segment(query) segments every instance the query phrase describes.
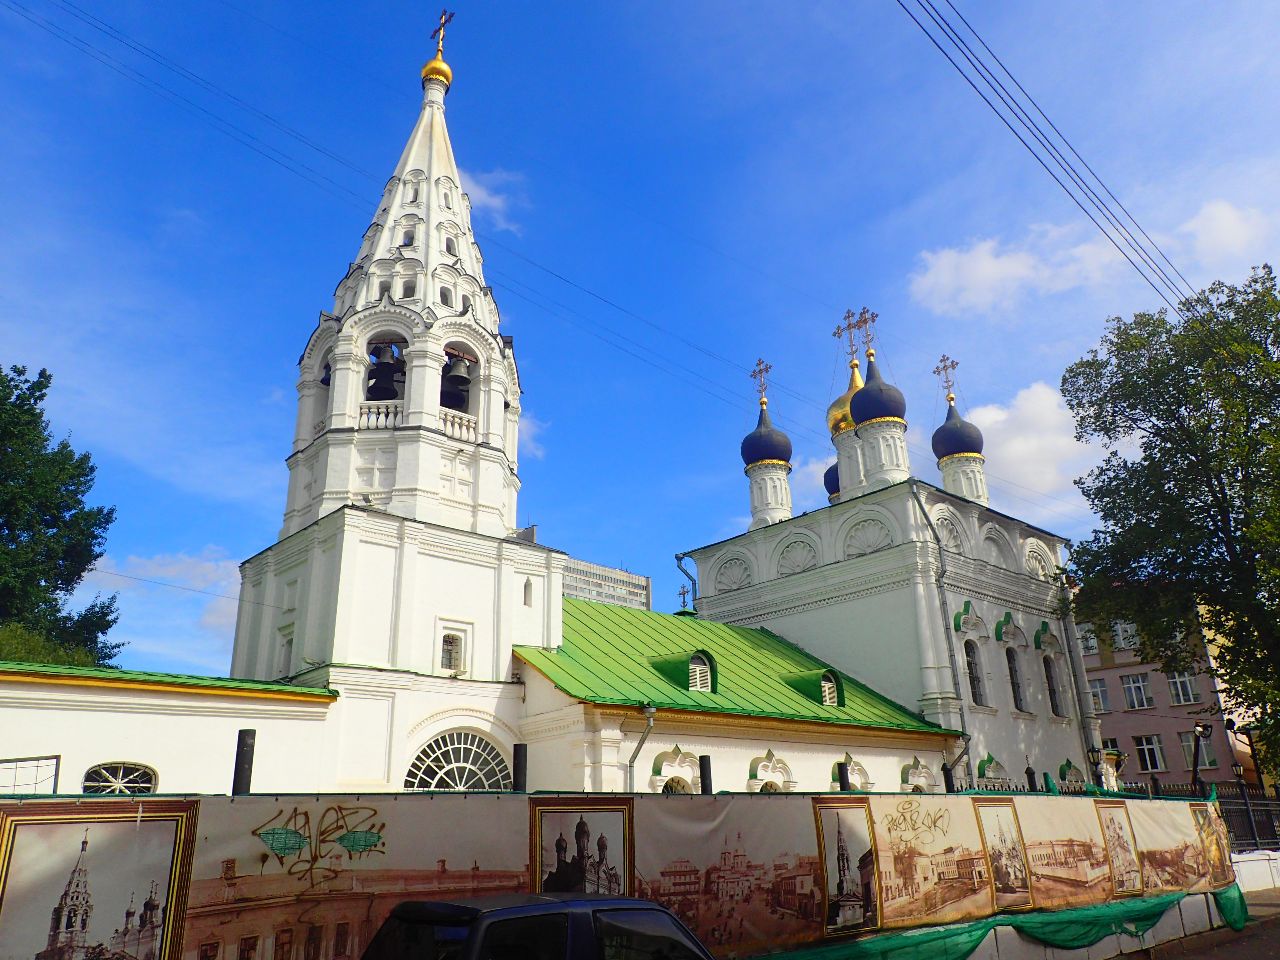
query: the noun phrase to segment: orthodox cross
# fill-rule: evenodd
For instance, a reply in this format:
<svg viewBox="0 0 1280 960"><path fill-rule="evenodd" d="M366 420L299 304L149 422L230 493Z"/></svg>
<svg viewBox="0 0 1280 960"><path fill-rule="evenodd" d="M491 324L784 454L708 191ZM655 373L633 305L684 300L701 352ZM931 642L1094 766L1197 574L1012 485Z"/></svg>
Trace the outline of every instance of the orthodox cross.
<svg viewBox="0 0 1280 960"><path fill-rule="evenodd" d="M442 53L446 25L451 22L454 17L454 13L442 8L439 19L439 25L435 28L430 35L432 39L437 39L437 53Z"/></svg>
<svg viewBox="0 0 1280 960"><path fill-rule="evenodd" d="M938 364L932 372L939 377L947 393L947 397L949 401L954 398L953 390L954 384L953 372L958 366L958 362L943 353Z"/></svg>
<svg viewBox="0 0 1280 960"><path fill-rule="evenodd" d="M757 381L757 391L762 399L765 397L767 386L766 381L767 375L772 369L772 365L767 363L760 357L755 366L749 374L749 376Z"/></svg>
<svg viewBox="0 0 1280 960"><path fill-rule="evenodd" d="M687 609L687 601L690 591L688 585L682 585L678 591L678 593L681 598L681 609Z"/></svg>
<svg viewBox="0 0 1280 960"><path fill-rule="evenodd" d="M878 319L878 314L864 306L860 311L856 321L852 321L852 326L861 334L864 350L870 350L874 341L873 327Z"/></svg>
<svg viewBox="0 0 1280 960"><path fill-rule="evenodd" d="M836 327L832 335L837 339L847 338L849 355L851 359L856 359L856 353L855 334L858 329L856 322L856 316L852 310L847 310L842 318L843 323Z"/></svg>

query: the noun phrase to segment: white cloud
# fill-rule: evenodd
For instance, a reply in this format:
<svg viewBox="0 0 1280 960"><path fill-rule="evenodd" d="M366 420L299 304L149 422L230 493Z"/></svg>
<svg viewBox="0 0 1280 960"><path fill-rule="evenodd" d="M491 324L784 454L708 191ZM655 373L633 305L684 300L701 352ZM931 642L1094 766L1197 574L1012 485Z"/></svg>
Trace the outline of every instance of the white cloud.
<svg viewBox="0 0 1280 960"><path fill-rule="evenodd" d="M460 169L459 173L464 191L469 197L472 210L485 214L496 229L507 230L518 235L521 231L519 224L512 219L512 209L527 205L521 188L524 178L522 174L498 168L488 172L472 172Z"/></svg>
<svg viewBox="0 0 1280 960"><path fill-rule="evenodd" d="M921 267L909 277L912 298L936 313L953 315L1011 309L1028 295L1057 293L1103 281L1123 262L1105 237L1091 237L1076 226L1037 225L1020 246L1002 248L998 239L978 239L966 247L950 247L920 252Z"/></svg>
<svg viewBox="0 0 1280 960"><path fill-rule="evenodd" d="M794 513L798 514L807 511L818 509L828 505L828 499L823 480L824 474L834 459L834 455L829 459L815 458L800 458L794 461L790 481Z"/></svg>
<svg viewBox="0 0 1280 960"><path fill-rule="evenodd" d="M103 558L85 578L76 601L86 600L95 592L118 594L120 619L106 639L128 644L117 660L123 666L139 665L146 668L225 675L228 671L238 605L239 581L238 564L221 548L210 546L195 554L177 553Z"/></svg>
<svg viewBox="0 0 1280 960"><path fill-rule="evenodd" d="M1179 227L1179 232L1186 235L1197 262L1206 269L1229 267L1238 269L1242 260L1253 257L1256 263L1262 262L1265 245L1272 232L1272 225L1266 214L1255 208L1240 208L1224 200L1214 200L1205 203L1195 215Z"/></svg>
<svg viewBox="0 0 1280 960"><path fill-rule="evenodd" d="M1074 420L1059 391L1043 382L1036 382L1018 391L1008 405L990 404L974 408L966 417L983 431L988 480L994 506L1002 508L999 502L1007 498L1017 503L1004 504L1003 509L1054 530L1070 520L1081 521L1088 512L1087 505L1074 486L1074 480L1099 461L1101 452L1074 439Z"/></svg>
<svg viewBox="0 0 1280 960"><path fill-rule="evenodd" d="M522 411L520 418L518 440L518 451L521 456L539 460L544 459L546 452L542 439L551 423L539 419L527 411Z"/></svg>

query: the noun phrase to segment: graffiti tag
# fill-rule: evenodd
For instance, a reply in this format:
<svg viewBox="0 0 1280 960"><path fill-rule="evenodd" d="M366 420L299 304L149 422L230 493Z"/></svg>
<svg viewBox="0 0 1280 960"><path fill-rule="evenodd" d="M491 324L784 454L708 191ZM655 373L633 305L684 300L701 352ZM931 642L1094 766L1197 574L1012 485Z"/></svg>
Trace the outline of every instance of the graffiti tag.
<svg viewBox="0 0 1280 960"><path fill-rule="evenodd" d="M310 811L296 807L290 810L280 809L269 819L251 831L266 847L288 874L314 888L341 875L341 862L361 860L376 855L385 855L385 822L380 820L378 810L372 807L335 805L326 808L315 818Z"/></svg>
<svg viewBox="0 0 1280 960"><path fill-rule="evenodd" d="M950 812L945 806L930 810L925 810L918 799L906 799L899 803L895 811L884 818L884 825L890 836L894 841L907 844L918 843L926 846L933 843L937 837L947 835L949 828Z"/></svg>

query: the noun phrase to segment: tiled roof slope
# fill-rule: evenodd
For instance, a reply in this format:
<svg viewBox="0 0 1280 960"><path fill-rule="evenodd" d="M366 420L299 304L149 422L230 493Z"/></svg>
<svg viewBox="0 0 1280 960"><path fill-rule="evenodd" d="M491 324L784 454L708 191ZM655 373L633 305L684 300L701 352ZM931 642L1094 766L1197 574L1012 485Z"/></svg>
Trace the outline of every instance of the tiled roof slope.
<svg viewBox="0 0 1280 960"><path fill-rule="evenodd" d="M955 731L944 730L766 629L731 626L684 615L668 615L565 597L563 643L557 650L520 646L514 648L515 655L547 677L560 691L578 700L600 704L638 705L647 703L659 708L819 722L955 736ZM687 656L702 651L712 659L715 679L713 692L687 690ZM822 705L819 679L826 670L835 674L842 689L842 706Z"/></svg>

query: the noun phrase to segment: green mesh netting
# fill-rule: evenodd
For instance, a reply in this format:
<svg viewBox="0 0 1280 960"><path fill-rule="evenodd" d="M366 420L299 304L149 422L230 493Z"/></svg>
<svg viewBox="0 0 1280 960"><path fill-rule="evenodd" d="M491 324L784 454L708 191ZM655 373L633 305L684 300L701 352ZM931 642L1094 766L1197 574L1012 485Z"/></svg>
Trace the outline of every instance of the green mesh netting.
<svg viewBox="0 0 1280 960"><path fill-rule="evenodd" d="M1234 930L1241 930L1250 918L1245 897L1237 883L1225 889L1213 892L1215 903L1224 921Z"/></svg>
<svg viewBox="0 0 1280 960"><path fill-rule="evenodd" d="M1106 904L1058 911L1037 911L996 916L971 923L882 934L862 940L848 941L785 953L786 960L964 960L974 952L991 930L998 926L1010 926L1030 938L1059 949L1086 948L1113 934L1140 935L1151 929L1165 912L1185 897L1185 893L1173 893L1161 896L1114 901ZM1248 916L1243 894L1237 885L1212 894L1223 918L1233 929L1241 929Z"/></svg>

